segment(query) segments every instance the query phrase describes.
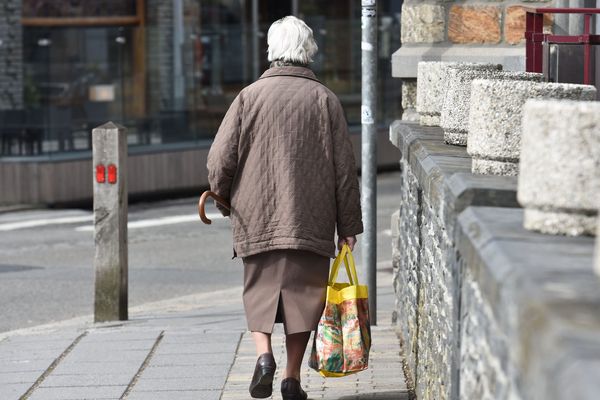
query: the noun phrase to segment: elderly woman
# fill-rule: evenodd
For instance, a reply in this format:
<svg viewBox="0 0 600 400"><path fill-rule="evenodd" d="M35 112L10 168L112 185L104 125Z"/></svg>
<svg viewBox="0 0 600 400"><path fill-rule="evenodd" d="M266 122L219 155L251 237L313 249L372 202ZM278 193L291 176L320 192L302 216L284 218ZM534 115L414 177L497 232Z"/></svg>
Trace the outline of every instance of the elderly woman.
<svg viewBox="0 0 600 400"><path fill-rule="evenodd" d="M268 56L271 66L258 80L241 91L230 107L222 122L208 156L208 167L211 190L230 201L233 232L234 254L242 258L244 266L244 286L243 299L248 327L255 341L258 358L250 386L250 395L255 398L266 398L272 395L272 382L276 367L271 346L271 333L275 322L283 322L286 338L287 363L281 384L283 400L305 400L307 396L300 386L300 367L311 331L315 330L324 307L330 258L335 256L334 234L337 227L339 249L345 242L353 249L358 234L363 230L360 206L360 198L354 158L343 110L337 97L317 79L308 66L317 50L311 29L300 19L290 16L273 23L268 32ZM220 206L223 215L228 215L228 211Z"/></svg>

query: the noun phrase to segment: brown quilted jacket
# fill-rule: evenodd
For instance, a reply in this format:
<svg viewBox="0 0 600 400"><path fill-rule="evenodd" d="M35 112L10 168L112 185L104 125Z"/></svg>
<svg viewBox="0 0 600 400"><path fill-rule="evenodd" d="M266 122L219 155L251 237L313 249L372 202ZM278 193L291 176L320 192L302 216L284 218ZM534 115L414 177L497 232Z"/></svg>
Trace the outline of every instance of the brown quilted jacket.
<svg viewBox="0 0 600 400"><path fill-rule="evenodd" d="M233 229L234 252L241 257L276 249L302 249L331 257L335 255L334 235L336 227L339 236L350 236L363 232L358 182L353 152L342 107L337 97L317 80L310 68L287 66L270 68L254 83L242 90L233 102L223 120L210 150L207 163L211 190L228 200L232 207L231 218Z"/></svg>

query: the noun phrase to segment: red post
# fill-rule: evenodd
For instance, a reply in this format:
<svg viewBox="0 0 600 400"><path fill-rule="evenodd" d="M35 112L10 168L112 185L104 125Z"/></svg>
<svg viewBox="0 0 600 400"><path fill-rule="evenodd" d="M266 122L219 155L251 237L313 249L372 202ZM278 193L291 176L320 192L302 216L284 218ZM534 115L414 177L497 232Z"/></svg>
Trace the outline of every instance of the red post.
<svg viewBox="0 0 600 400"><path fill-rule="evenodd" d="M543 31L543 14L539 13L535 13L533 16L533 72L537 72L541 73L543 69L543 47L542 43Z"/></svg>
<svg viewBox="0 0 600 400"><path fill-rule="evenodd" d="M526 44L526 71L530 72L533 71L533 13L527 10L526 15L526 28L525 32Z"/></svg>
<svg viewBox="0 0 600 400"><path fill-rule="evenodd" d="M584 31L583 35L584 43L584 84L591 84L591 79L590 75L591 71L591 45L590 40L591 20L592 14L584 14Z"/></svg>

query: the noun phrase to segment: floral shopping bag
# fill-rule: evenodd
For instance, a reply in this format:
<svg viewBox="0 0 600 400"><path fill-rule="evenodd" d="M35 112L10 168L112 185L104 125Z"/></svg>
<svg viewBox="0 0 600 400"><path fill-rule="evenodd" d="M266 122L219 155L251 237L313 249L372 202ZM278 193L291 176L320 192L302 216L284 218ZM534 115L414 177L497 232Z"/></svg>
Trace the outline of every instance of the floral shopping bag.
<svg viewBox="0 0 600 400"><path fill-rule="evenodd" d="M311 354L308 365L326 377L341 377L364 370L368 367L369 354L371 343L371 337L368 306L368 289L366 285L359 285L353 256L348 246L344 245L335 260L331 269L327 291L326 304L315 334ZM350 283L336 283L338 272L343 260Z"/></svg>

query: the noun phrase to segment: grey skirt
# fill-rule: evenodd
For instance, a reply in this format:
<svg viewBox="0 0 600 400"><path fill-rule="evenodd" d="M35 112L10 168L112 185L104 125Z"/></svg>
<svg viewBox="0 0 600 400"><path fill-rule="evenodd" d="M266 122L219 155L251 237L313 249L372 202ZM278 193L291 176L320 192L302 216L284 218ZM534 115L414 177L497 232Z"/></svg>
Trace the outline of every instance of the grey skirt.
<svg viewBox="0 0 600 400"><path fill-rule="evenodd" d="M275 250L257 254L243 258L244 268L244 286L243 299L248 328L251 331L272 333L274 323L279 322L283 323L285 334L291 334L315 330L324 308L329 270L329 258L312 252L299 250Z"/></svg>

